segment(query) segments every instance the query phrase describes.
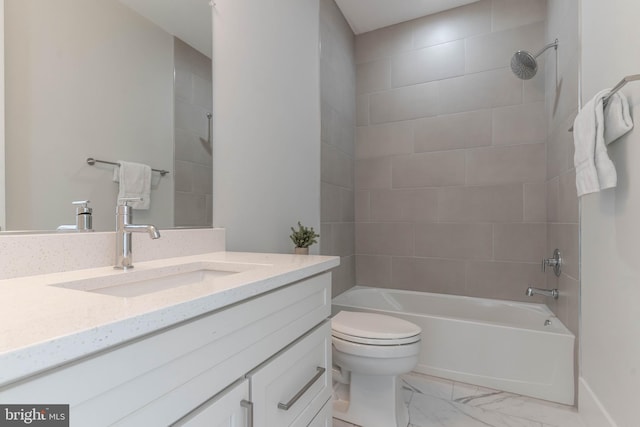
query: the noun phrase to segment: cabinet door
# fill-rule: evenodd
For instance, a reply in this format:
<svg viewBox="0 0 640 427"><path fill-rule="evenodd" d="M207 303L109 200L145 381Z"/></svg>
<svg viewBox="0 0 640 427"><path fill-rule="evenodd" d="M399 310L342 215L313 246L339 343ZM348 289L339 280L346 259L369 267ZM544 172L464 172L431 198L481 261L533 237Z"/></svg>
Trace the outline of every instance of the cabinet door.
<svg viewBox="0 0 640 427"><path fill-rule="evenodd" d="M252 399L255 405L255 427L306 427L331 396L331 332L329 320L302 337L285 350L249 374Z"/></svg>
<svg viewBox="0 0 640 427"><path fill-rule="evenodd" d="M214 396L210 399L173 424L172 427L244 427L248 426L247 419L252 417L252 410L251 405L248 401L249 395L249 384L247 379L235 384Z"/></svg>
<svg viewBox="0 0 640 427"><path fill-rule="evenodd" d="M311 422L307 427L333 427L332 410L332 400L328 400L318 414L314 418Z"/></svg>

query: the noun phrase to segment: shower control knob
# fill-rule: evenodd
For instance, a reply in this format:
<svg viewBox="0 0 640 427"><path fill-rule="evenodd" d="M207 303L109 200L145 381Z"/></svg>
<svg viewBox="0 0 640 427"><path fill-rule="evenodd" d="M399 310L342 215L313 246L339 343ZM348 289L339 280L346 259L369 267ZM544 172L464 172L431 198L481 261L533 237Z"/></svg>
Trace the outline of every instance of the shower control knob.
<svg viewBox="0 0 640 427"><path fill-rule="evenodd" d="M542 271L545 272L547 267L552 267L555 275L559 277L561 274L562 258L559 249L555 249L552 258L544 259L542 261Z"/></svg>

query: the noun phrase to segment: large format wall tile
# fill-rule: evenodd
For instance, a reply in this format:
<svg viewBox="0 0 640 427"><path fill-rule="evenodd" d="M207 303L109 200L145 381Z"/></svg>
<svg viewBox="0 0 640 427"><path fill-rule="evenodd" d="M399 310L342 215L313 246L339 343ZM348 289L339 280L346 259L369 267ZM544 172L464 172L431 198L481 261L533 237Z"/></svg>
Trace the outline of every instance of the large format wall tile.
<svg viewBox="0 0 640 427"><path fill-rule="evenodd" d="M413 40L412 28L406 24L399 24L362 34L356 37L355 59L358 64L383 58L406 51L411 50L413 46L412 40Z"/></svg>
<svg viewBox="0 0 640 427"><path fill-rule="evenodd" d="M464 223L450 224L441 223L437 224L424 223L415 225L415 256L424 257L462 259L492 259L493 253L493 228L491 224L468 224Z"/></svg>
<svg viewBox="0 0 640 427"><path fill-rule="evenodd" d="M539 182L535 183L528 183L524 184L524 222L546 222L547 218L547 203L546 184L543 182Z"/></svg>
<svg viewBox="0 0 640 427"><path fill-rule="evenodd" d="M400 156L395 157L393 160L392 172L393 188L408 188L453 185L460 185L465 183L465 153L460 150L456 151L448 151Z"/></svg>
<svg viewBox="0 0 640 427"><path fill-rule="evenodd" d="M492 144L492 121L490 108L476 111L445 115L421 119L414 121L415 142L414 147L415 152L435 151L488 146Z"/></svg>
<svg viewBox="0 0 640 427"><path fill-rule="evenodd" d="M438 113L438 82L427 83L395 89L388 91L371 94L369 100L369 107L370 121L372 124L434 116Z"/></svg>
<svg viewBox="0 0 640 427"><path fill-rule="evenodd" d="M546 161L545 156L545 144L529 144L517 146L494 148L483 148L467 151L467 183L476 185L521 182L536 182L543 181L546 175L545 168Z"/></svg>
<svg viewBox="0 0 640 427"><path fill-rule="evenodd" d="M353 188L354 177L353 160L348 154L332 145L323 142L321 145L321 180L329 183L347 188Z"/></svg>
<svg viewBox="0 0 640 427"><path fill-rule="evenodd" d="M394 190L378 190L370 192L371 221L391 221L436 222L438 215L438 194L436 189L426 189L404 190L392 189Z"/></svg>
<svg viewBox="0 0 640 427"><path fill-rule="evenodd" d="M413 41L416 48L435 45L455 40L463 39L470 36L478 34L487 33L491 31L491 0L483 0L467 6L457 8L421 18L414 21L407 25L412 25L415 27Z"/></svg>
<svg viewBox="0 0 640 427"><path fill-rule="evenodd" d="M358 223L356 226L356 245L358 254L371 255L387 255L408 256L413 255L414 249L414 225L409 223Z"/></svg>
<svg viewBox="0 0 640 427"><path fill-rule="evenodd" d="M529 103L497 108L493 110L493 119L492 124L494 145L514 145L532 143L542 143L546 141L546 122L543 102Z"/></svg>
<svg viewBox="0 0 640 427"><path fill-rule="evenodd" d="M390 256L356 255L356 269L357 285L381 287L392 287L392 257Z"/></svg>
<svg viewBox="0 0 640 427"><path fill-rule="evenodd" d="M494 247L496 260L508 261L539 262L546 249L546 223L537 224L528 223L526 224L496 224L494 227Z"/></svg>
<svg viewBox="0 0 640 427"><path fill-rule="evenodd" d="M492 16L493 26L493 31L499 31L504 29L516 27L532 23L546 20L546 0L493 0Z"/></svg>
<svg viewBox="0 0 640 427"><path fill-rule="evenodd" d="M356 84L356 93L359 95L365 93L370 93L383 90L387 90L391 88L391 70L390 61L387 59L380 59L382 60L373 61L357 65Z"/></svg>
<svg viewBox="0 0 640 427"><path fill-rule="evenodd" d="M444 114L469 111L486 108L518 104L522 102L522 81L514 77L508 68L499 69L464 75L464 76L439 81L440 100L439 105L439 113Z"/></svg>
<svg viewBox="0 0 640 427"><path fill-rule="evenodd" d="M392 161L391 157L382 157L380 158L362 159L355 161L355 185L357 190L368 189L372 189L391 188L392 180Z"/></svg>
<svg viewBox="0 0 640 427"><path fill-rule="evenodd" d="M392 262L392 286L395 288L418 291L427 292L445 293L463 295L465 291L465 261L422 258L400 257L393 257Z"/></svg>
<svg viewBox="0 0 640 427"><path fill-rule="evenodd" d="M412 51L397 57L393 58L391 69L391 83L393 87L398 87L418 84L463 75L465 71L465 46L464 41L460 40Z"/></svg>
<svg viewBox="0 0 640 427"><path fill-rule="evenodd" d="M521 184L480 187L452 187L440 189L438 196L438 219L442 221L463 222L519 222L523 220L523 188Z"/></svg>
<svg viewBox="0 0 640 427"><path fill-rule="evenodd" d="M363 126L357 128L356 136L356 159L402 154L409 154L413 152L414 129L412 121L404 121L371 126Z"/></svg>

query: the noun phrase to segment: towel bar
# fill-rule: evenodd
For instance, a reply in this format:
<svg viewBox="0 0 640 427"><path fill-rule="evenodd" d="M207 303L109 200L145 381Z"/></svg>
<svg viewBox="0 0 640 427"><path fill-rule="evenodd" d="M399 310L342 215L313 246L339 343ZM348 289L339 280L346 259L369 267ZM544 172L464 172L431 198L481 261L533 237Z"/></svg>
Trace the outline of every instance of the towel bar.
<svg viewBox="0 0 640 427"><path fill-rule="evenodd" d="M603 108L606 106L610 97L618 91L629 82L634 81L640 80L640 74L626 76L615 86L611 90L603 99ZM573 126L570 127L569 132L573 132Z"/></svg>
<svg viewBox="0 0 640 427"><path fill-rule="evenodd" d="M95 165L95 163L99 163L108 164L112 165L119 166L119 164L115 162L100 160L98 160L90 157L86 159L87 164L91 165ZM162 176L164 176L170 172L166 170L162 169L163 170L157 169L152 169L152 171L157 172Z"/></svg>

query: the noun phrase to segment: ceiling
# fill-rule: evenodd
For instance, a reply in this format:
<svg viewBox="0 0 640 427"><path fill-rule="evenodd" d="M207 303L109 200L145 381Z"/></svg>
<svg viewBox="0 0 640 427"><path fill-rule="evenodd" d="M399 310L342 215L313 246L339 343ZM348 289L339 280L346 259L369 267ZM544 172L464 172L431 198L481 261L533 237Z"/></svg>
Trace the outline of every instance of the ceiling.
<svg viewBox="0 0 640 427"><path fill-rule="evenodd" d="M338 6L347 20L355 34L360 34L398 23L403 22L456 7L472 3L478 0L335 0Z"/></svg>

